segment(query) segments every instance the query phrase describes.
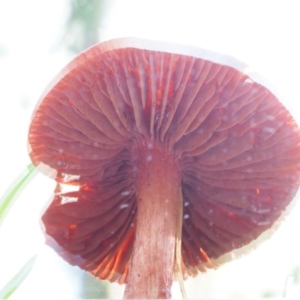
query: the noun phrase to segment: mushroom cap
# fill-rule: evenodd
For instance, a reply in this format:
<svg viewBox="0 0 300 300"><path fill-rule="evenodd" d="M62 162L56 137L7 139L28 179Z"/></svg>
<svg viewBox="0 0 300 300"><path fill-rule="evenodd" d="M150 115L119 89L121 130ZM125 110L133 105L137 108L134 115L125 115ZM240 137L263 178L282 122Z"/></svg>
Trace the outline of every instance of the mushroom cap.
<svg viewBox="0 0 300 300"><path fill-rule="evenodd" d="M92 273L101 279L124 282L128 272L128 264L133 246L137 209L135 189L136 171L134 150L138 142L159 143L173 155L181 170L181 186L183 197L182 262L185 275L195 275L200 271L204 271L208 263L235 249L248 244L272 226L293 199L299 186L300 170L300 131L292 117L271 91L245 74L245 65L229 57L192 47L135 39L118 39L99 44L82 53L63 69L43 94L32 118L29 133L30 156L34 164L55 178L57 185L54 198L42 217L49 244L67 261Z"/></svg>

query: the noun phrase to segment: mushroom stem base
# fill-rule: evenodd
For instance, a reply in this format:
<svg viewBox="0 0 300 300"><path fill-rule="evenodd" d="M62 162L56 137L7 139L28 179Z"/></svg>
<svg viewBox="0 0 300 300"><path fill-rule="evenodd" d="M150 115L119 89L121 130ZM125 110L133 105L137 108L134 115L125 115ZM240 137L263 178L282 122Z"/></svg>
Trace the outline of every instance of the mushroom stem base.
<svg viewBox="0 0 300 300"><path fill-rule="evenodd" d="M175 161L174 157L168 152L157 147L140 147L137 152L137 202L138 210L136 228L136 233L133 252L130 263L124 298L128 299L141 298L145 299L170 298L174 265L176 236L181 202L180 175L179 168Z"/></svg>

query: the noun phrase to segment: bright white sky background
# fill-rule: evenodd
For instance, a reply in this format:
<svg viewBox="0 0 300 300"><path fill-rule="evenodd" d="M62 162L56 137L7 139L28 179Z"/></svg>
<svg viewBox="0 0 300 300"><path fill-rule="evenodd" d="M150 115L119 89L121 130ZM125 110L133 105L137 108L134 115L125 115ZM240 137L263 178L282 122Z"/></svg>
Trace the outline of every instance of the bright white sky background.
<svg viewBox="0 0 300 300"><path fill-rule="evenodd" d="M162 0L112 0L108 12L101 28L101 40L124 36L134 36L189 44L231 55L244 62L268 80L278 91L282 100L300 125L300 1L284 0L252 0L248 1L238 0L203 1L199 0L172 1ZM46 85L72 57L62 50L58 43L64 32L64 23L68 12L68 1L60 0L43 1L37 0L0 0L0 196L29 162L26 145L28 125L35 104ZM35 268L14 297L20 299L48 299L76 298L76 286L81 279L72 275L72 268L65 265L53 252L43 245L43 238L40 232L38 218L41 210L50 198L55 183L45 177L39 175L24 192L0 231L0 288L34 254L38 252L39 256ZM299 237L300 219L300 204L292 212L276 233L256 250L244 257L200 276L186 283L188 296L192 298L255 298L262 297L262 293L268 291L283 292L285 280L295 267L300 267L300 241ZM290 282L286 296L299 298L300 293L299 287ZM114 296L121 297L122 293Z"/></svg>

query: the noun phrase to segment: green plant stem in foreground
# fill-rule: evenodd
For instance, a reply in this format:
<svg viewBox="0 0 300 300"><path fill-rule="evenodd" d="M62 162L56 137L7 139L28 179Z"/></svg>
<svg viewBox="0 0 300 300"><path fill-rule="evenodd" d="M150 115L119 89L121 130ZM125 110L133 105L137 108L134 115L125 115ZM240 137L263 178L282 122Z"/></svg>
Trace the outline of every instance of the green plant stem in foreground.
<svg viewBox="0 0 300 300"><path fill-rule="evenodd" d="M13 278L0 290L0 299L8 299L17 289L22 283L30 272L32 268L33 267L37 257L37 255L35 255L31 258L27 261L27 262Z"/></svg>
<svg viewBox="0 0 300 300"><path fill-rule="evenodd" d="M18 198L18 196L21 192L35 176L37 173L37 171L33 164L29 164L25 170L20 174L8 188L4 194L0 199L0 228L2 224L9 211ZM27 262L20 270L0 291L0 299L7 299L14 293L24 280L30 272L35 262L37 255L35 255L27 261Z"/></svg>
<svg viewBox="0 0 300 300"><path fill-rule="evenodd" d="M21 191L22 191L35 176L37 173L37 171L33 164L29 164L25 170L18 176L8 188L4 194L0 199L0 228L1 226L11 207L12 207Z"/></svg>

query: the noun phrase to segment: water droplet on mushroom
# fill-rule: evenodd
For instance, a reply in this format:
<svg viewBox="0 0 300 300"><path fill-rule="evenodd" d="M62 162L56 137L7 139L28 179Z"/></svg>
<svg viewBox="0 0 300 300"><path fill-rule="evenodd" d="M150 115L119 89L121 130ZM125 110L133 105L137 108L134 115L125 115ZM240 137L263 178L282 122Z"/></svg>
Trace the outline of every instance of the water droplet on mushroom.
<svg viewBox="0 0 300 300"><path fill-rule="evenodd" d="M129 207L129 205L127 202L126 204L122 204L120 205L120 209L123 209Z"/></svg>
<svg viewBox="0 0 300 300"><path fill-rule="evenodd" d="M188 219L190 217L189 214L185 214L184 217L184 219Z"/></svg>
<svg viewBox="0 0 300 300"><path fill-rule="evenodd" d="M244 82L244 84L251 83L253 83L253 80L249 78L247 78Z"/></svg>
<svg viewBox="0 0 300 300"><path fill-rule="evenodd" d="M266 226L270 224L270 221L266 220L267 221L261 221L257 222L257 225L262 226Z"/></svg>
<svg viewBox="0 0 300 300"><path fill-rule="evenodd" d="M130 191L126 190L128 191L125 191L121 192L122 197L123 196L126 196L130 194Z"/></svg>
<svg viewBox="0 0 300 300"><path fill-rule="evenodd" d="M184 205L186 208L189 204L190 206L190 202L186 201L185 203L184 201Z"/></svg>
<svg viewBox="0 0 300 300"><path fill-rule="evenodd" d="M146 158L146 160L147 162L152 161L152 155L148 155Z"/></svg>
<svg viewBox="0 0 300 300"><path fill-rule="evenodd" d="M259 209L258 208L257 213L263 214L271 212L270 211L270 209L268 208L264 208L266 209Z"/></svg>
<svg viewBox="0 0 300 300"><path fill-rule="evenodd" d="M271 134L275 133L276 130L275 129L271 127L265 126L264 128L263 126L263 131L268 132L266 133L271 133Z"/></svg>

